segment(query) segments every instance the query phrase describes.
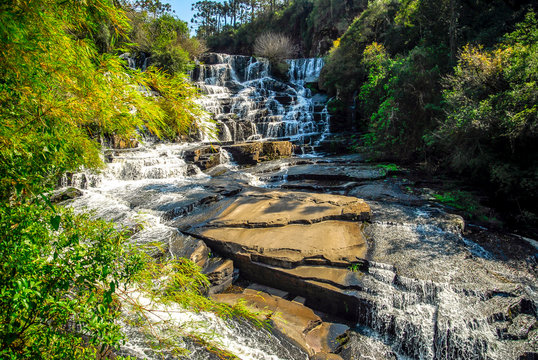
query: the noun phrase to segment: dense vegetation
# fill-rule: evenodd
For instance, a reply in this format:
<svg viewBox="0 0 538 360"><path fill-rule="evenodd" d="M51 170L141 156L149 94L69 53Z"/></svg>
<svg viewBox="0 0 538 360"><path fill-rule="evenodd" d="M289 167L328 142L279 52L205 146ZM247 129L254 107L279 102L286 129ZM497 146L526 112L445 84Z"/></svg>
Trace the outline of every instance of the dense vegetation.
<svg viewBox="0 0 538 360"><path fill-rule="evenodd" d="M538 97L536 82L538 74L537 21L532 7L521 2L516 5L501 1L375 1L356 19L330 52L321 83L324 88L338 98L333 107L340 115L341 127L355 127L362 136L356 147L376 151L383 157L401 161L422 162L430 170L452 172L487 189L499 204L508 205L517 220L529 223L536 221L538 158L536 154Z"/></svg>
<svg viewBox="0 0 538 360"><path fill-rule="evenodd" d="M197 2L193 10L197 11L193 20L198 26L198 36L203 37L207 42L208 47L214 51L221 51L249 55L253 53L253 47L256 40L260 35L270 32L277 32L292 39L302 56L313 56L322 55L332 46L332 42L342 34L353 20L367 5L367 0L294 0L279 0L266 1L260 0L234 0L221 3L217 1L206 1Z"/></svg>
<svg viewBox="0 0 538 360"><path fill-rule="evenodd" d="M173 300L187 306L232 314L236 311L215 306L201 295L208 283L191 262L176 260L157 264L142 252L129 249L125 243L128 235L113 226L52 204L48 197L63 174L85 168L98 168L103 165L100 155L101 144L113 136L129 140L142 132L170 138L189 131L202 111L192 100L199 95L182 74L189 55L183 55L195 41L185 36L186 24L162 13L148 20L147 11L136 12L132 6L125 12L114 1L64 1L57 0L23 1L7 0L0 4L0 201L0 355L3 359L50 359L95 358L108 353L123 337L118 321L120 314L130 310L140 315L144 310L125 291L139 289L150 292L153 298ZM129 49L149 47L156 64L169 71L151 67L144 72L131 69L118 55ZM145 20L135 23L129 18ZM153 343L160 344L158 335Z"/></svg>

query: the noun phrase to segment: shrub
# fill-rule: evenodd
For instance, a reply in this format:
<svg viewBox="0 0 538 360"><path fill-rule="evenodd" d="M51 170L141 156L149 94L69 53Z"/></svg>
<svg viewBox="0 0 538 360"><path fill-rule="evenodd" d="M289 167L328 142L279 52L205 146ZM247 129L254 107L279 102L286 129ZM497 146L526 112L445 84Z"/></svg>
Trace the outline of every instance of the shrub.
<svg viewBox="0 0 538 360"><path fill-rule="evenodd" d="M10 359L49 359L58 358L95 359L97 353L105 354L109 347L117 345L123 336L116 321L119 315L119 309L115 291L121 285L126 286L141 267L140 257L129 256L123 245L124 235L114 230L112 226L103 222L90 220L88 216L75 214L68 210L55 211L42 200L16 204L7 204L3 202L0 206L0 324L0 357Z"/></svg>
<svg viewBox="0 0 538 360"><path fill-rule="evenodd" d="M285 59L293 58L297 51L290 38L282 34L268 32L259 36L254 43L254 54L257 56L267 58L273 65L281 62Z"/></svg>

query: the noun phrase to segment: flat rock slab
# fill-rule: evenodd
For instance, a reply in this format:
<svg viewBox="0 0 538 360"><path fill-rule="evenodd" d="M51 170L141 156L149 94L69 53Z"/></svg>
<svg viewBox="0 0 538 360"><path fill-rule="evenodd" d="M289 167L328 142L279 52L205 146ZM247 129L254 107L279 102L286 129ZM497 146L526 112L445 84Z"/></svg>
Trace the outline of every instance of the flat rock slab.
<svg viewBox="0 0 538 360"><path fill-rule="evenodd" d="M216 218L208 223L207 226L214 227L267 227L282 226L290 224L310 224L326 220L346 220L365 221L370 219L370 207L363 200L353 197L337 195L311 193L287 191L250 191L246 192Z"/></svg>
<svg viewBox="0 0 538 360"><path fill-rule="evenodd" d="M353 197L338 195L310 193L285 190L249 189L232 198L216 203L211 217L196 225L181 229L186 233L204 240L211 249L232 259L236 268L240 269L243 278L278 289L288 297L303 296L307 304L319 309L327 309L331 313L348 315L355 308L358 301L353 294L364 289L360 271L366 267L367 243L363 234L364 222L370 219L370 207L363 200ZM330 352L331 346L317 342L316 346L312 345L316 350ZM317 329L324 334L332 333L330 328Z"/></svg>
<svg viewBox="0 0 538 360"><path fill-rule="evenodd" d="M370 166L355 166L351 167L347 165L321 164L314 164L310 165L302 165L289 168L287 172L288 180L299 180L303 179L322 180L336 180L361 181L382 179L386 177L386 171L383 169L377 168Z"/></svg>
<svg viewBox="0 0 538 360"><path fill-rule="evenodd" d="M247 253L256 257L259 261L274 265L286 267L303 263L305 259L320 258L333 262L342 261L352 263L366 256L366 242L362 234L360 223L344 221L327 221L308 225L296 224L278 227L260 228L251 229L247 228L202 228L196 233L211 244L220 243L220 248L226 248L229 256L235 253Z"/></svg>
<svg viewBox="0 0 538 360"><path fill-rule="evenodd" d="M346 266L366 257L366 242L362 232L363 225L360 221L368 220L370 216L370 208L363 200L347 196L284 191L257 190L245 192L213 218L201 226L192 230L193 234L203 239L213 247L231 257L246 256L263 263L288 268L307 263L315 263L317 258L320 263L338 263L342 266Z"/></svg>

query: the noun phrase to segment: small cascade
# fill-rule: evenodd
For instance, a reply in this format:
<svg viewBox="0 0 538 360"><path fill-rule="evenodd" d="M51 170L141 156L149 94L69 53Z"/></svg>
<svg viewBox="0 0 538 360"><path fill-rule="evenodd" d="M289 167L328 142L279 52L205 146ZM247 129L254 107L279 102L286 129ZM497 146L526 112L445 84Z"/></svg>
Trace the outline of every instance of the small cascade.
<svg viewBox="0 0 538 360"><path fill-rule="evenodd" d="M137 54L139 55L135 57L131 55L133 54L128 53L124 53L119 56L122 60L126 60L129 68L134 70L139 69L143 71L145 71L148 65L148 57L143 53Z"/></svg>
<svg viewBox="0 0 538 360"><path fill-rule="evenodd" d="M91 212L93 217L115 222L118 227L130 229L133 233L130 242L140 246L157 242L173 241L177 228L172 224L173 219L194 210L211 199L214 199L221 183L212 184L212 179L193 164L188 164L185 160L186 154L201 145L195 143L173 144L156 144L146 143L135 149L115 149L105 150L106 168L100 173L82 172L63 177L61 187L74 186L82 190L83 195L70 201L66 206L81 212ZM171 321L185 329L190 325L193 331L206 334L223 349L230 351L244 359L260 360L265 359L284 360L307 359L306 354L283 338L278 338L263 329L256 329L252 325L237 319L223 320L210 313L196 313L178 307L168 311L162 308L162 314L171 316ZM142 330L127 324L123 324L128 342L121 347L119 355L132 356L139 358L158 359L162 357L150 347L150 343ZM194 358L212 358L208 350L185 337L183 345ZM230 155L223 149L219 149L220 163L225 167L234 167L230 162Z"/></svg>
<svg viewBox="0 0 538 360"><path fill-rule="evenodd" d="M299 143L314 145L327 132L329 119L328 112L323 110L327 97L313 95L307 84L316 82L323 66L323 60L319 58L287 60L289 67L289 83L270 76L270 66L267 60L250 57L210 53L206 55L203 60L191 74L192 78L205 95L200 101L203 108L209 112L217 123L219 131L219 140L223 142L239 142L268 139L289 139Z"/></svg>

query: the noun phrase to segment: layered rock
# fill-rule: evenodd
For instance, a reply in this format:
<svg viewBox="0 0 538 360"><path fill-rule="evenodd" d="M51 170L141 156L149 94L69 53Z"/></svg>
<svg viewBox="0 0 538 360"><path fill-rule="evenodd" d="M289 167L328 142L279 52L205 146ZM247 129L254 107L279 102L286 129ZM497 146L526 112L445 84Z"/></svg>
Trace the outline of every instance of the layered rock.
<svg viewBox="0 0 538 360"><path fill-rule="evenodd" d="M311 356L315 354L320 354L318 356L326 355L328 359L341 359L338 355L328 354L336 350L338 346L337 338L346 332L350 328L343 324L325 322L309 308L296 302L286 300L280 297L263 292L250 289L245 289L242 294L220 294L211 296L214 300L231 305L235 304L240 300L244 301L247 307L251 310L259 313L260 320L270 319L272 332L284 336L289 339Z"/></svg>
<svg viewBox="0 0 538 360"><path fill-rule="evenodd" d="M226 150L230 152L235 162L241 165L253 165L263 161L272 160L284 157L290 157L293 153L293 146L291 142L287 141L270 141L268 142L258 142L238 144L227 146Z"/></svg>
<svg viewBox="0 0 538 360"><path fill-rule="evenodd" d="M259 190L246 191L218 211L215 216L201 225L184 231L204 240L213 249L231 258L241 271L244 278L282 289L294 295L304 297L307 305L356 319L360 300L354 296L353 291L362 290L360 269L366 268L367 243L362 233L363 222L370 218L370 208L363 200L347 196L284 191Z"/></svg>
<svg viewBox="0 0 538 360"><path fill-rule="evenodd" d="M185 153L185 160L192 163L197 166L201 169L206 170L221 164L221 157L220 146L216 145L207 145L205 146L201 146L190 150Z"/></svg>

